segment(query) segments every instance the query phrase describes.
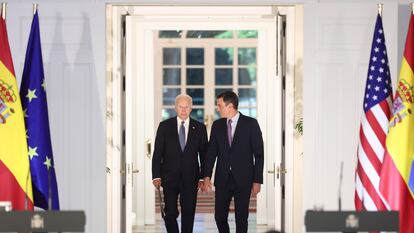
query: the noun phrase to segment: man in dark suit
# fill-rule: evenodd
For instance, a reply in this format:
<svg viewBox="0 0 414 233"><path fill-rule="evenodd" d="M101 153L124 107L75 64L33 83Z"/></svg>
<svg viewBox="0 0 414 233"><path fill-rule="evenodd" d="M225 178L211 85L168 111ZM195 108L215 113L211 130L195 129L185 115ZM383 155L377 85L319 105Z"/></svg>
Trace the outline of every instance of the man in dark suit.
<svg viewBox="0 0 414 233"><path fill-rule="evenodd" d="M200 161L203 166L208 143L207 138L206 126L194 120L189 117L192 109L192 98L184 93L176 97L175 108L177 116L166 120L160 123L157 132L152 163L152 173L154 186L158 189L162 186L163 188L165 207L165 215L164 219L166 227L168 233L179 233L177 221L178 214L177 201L179 196L181 211L181 233L191 233L193 230L194 219L198 189L203 185L202 180Z"/></svg>
<svg viewBox="0 0 414 233"><path fill-rule="evenodd" d="M206 156L205 167L203 167L204 181L203 191L211 190L211 177L214 164L217 158L215 174L215 218L218 229L220 233L229 233L228 216L231 199L234 198L235 206L236 233L247 233L248 225L249 205L250 195L255 195L260 191L260 187L263 182L264 151L261 131L258 122L253 118L245 116L238 111L238 97L234 92L226 91L217 96L217 109L222 118L213 122L210 138L209 146Z"/></svg>

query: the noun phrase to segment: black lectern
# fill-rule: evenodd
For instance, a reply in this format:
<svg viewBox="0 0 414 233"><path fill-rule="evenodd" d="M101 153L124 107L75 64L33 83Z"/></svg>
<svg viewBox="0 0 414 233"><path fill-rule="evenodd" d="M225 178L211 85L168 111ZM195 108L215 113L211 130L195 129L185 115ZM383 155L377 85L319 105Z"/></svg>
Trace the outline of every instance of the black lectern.
<svg viewBox="0 0 414 233"><path fill-rule="evenodd" d="M84 211L11 211L9 212L0 212L0 232L84 232L86 219Z"/></svg>
<svg viewBox="0 0 414 233"><path fill-rule="evenodd" d="M384 231L399 232L399 218L398 211L374 212L369 212L365 211L361 212L349 211L311 211L307 210L305 217L306 232L357 232Z"/></svg>

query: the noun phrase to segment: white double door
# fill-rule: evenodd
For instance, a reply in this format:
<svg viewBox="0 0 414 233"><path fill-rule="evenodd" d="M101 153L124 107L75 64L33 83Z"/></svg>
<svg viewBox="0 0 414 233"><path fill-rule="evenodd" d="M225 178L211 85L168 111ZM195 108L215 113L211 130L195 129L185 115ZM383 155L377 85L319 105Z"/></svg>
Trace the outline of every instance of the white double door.
<svg viewBox="0 0 414 233"><path fill-rule="evenodd" d="M262 130L265 148L264 184L261 191L257 198L257 220L258 224L274 225L276 229L281 229L282 203L280 176L275 173L281 162L282 148L282 92L281 79L276 70L279 63L276 58L277 48L277 22L275 17L247 17L242 15L244 8L239 15L235 14L225 17L220 12L207 17L205 12L187 17L176 13L171 16L152 14L126 17L126 53L125 128L125 203L123 225L125 224L125 233L131 233L134 225L155 224L155 193L152 184L151 167L152 145L155 139L155 135L159 117L155 115L159 106L154 100L157 92L162 91L160 86L156 87L155 68L155 52L154 37L159 30L258 30L257 57L257 118ZM257 14L266 14L267 10L264 6ZM192 10L187 7L182 7L183 14ZM274 8L269 7L269 16L274 15ZM133 170L140 170L134 174ZM204 90L213 92L215 90Z"/></svg>

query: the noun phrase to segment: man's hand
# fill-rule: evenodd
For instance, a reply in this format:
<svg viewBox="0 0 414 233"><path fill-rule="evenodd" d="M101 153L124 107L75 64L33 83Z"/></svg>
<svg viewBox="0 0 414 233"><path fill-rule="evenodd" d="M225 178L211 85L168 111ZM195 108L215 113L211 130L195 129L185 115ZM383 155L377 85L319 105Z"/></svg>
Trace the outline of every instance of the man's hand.
<svg viewBox="0 0 414 233"><path fill-rule="evenodd" d="M197 186L198 190L201 190L199 189L203 190L204 182L203 180L199 180L198 184L198 188Z"/></svg>
<svg viewBox="0 0 414 233"><path fill-rule="evenodd" d="M155 188L160 189L161 185L161 179L154 179L152 182L155 187Z"/></svg>
<svg viewBox="0 0 414 233"><path fill-rule="evenodd" d="M261 184L259 183L253 183L252 189L251 191L251 195L253 196L257 195L260 191L261 187Z"/></svg>
<svg viewBox="0 0 414 233"><path fill-rule="evenodd" d="M212 185L211 181L209 177L204 177L204 181L203 184L204 182L202 189L202 191L207 192L211 190L212 189Z"/></svg>

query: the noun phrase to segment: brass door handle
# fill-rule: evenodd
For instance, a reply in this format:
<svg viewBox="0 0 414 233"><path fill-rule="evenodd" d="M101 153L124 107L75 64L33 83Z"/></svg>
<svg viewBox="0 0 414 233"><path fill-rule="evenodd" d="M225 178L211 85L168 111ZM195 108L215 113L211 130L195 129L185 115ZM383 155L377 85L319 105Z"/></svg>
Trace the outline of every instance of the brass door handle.
<svg viewBox="0 0 414 233"><path fill-rule="evenodd" d="M204 118L204 123L207 128L211 127L212 124L214 120L214 116L212 114L208 115L208 113Z"/></svg>
<svg viewBox="0 0 414 233"><path fill-rule="evenodd" d="M275 169L275 164L273 164L273 170L268 170L267 173L269 174L273 174L273 180L272 178L273 182L273 186L275 186L275 172L276 174Z"/></svg>
<svg viewBox="0 0 414 233"><path fill-rule="evenodd" d="M147 139L145 143L146 143L146 153L145 153L147 158L150 159L151 159L151 149L152 151L151 146L151 140L149 139Z"/></svg>
<svg viewBox="0 0 414 233"><path fill-rule="evenodd" d="M279 180L279 175L284 174L288 173L287 172L287 170L279 167L278 165L277 170L277 177Z"/></svg>

